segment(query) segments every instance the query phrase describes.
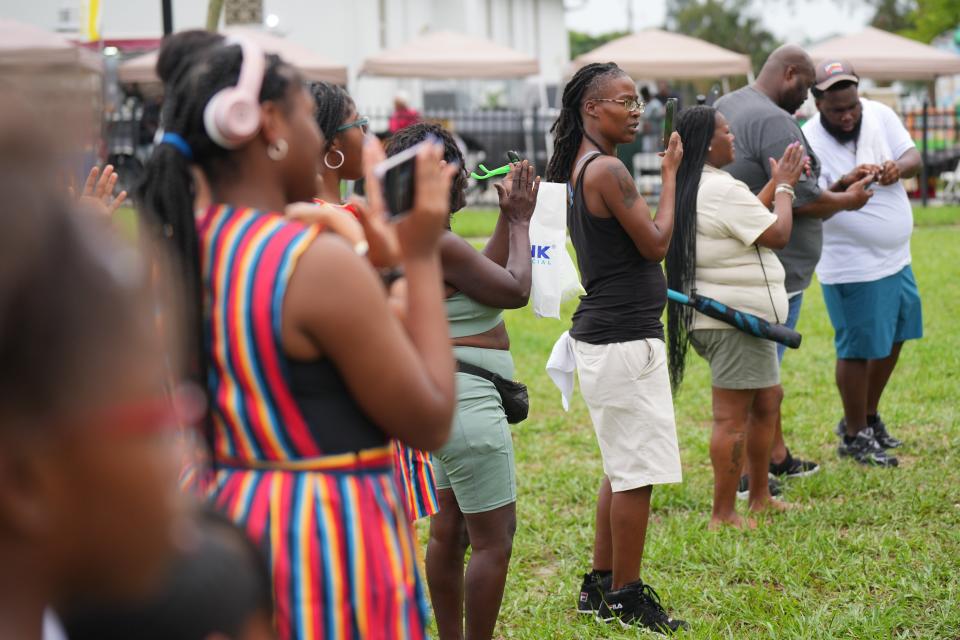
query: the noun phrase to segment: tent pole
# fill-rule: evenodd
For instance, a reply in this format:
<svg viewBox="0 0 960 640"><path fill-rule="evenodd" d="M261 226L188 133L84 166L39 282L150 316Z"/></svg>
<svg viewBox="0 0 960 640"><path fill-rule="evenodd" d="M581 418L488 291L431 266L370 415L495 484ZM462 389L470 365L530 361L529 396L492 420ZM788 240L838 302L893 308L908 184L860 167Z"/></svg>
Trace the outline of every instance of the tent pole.
<svg viewBox="0 0 960 640"><path fill-rule="evenodd" d="M755 77L753 72L752 69L746 74L747 78L748 84L753 84L755 81Z"/></svg>
<svg viewBox="0 0 960 640"><path fill-rule="evenodd" d="M724 76L721 80L721 84L724 95L730 93L730 81L728 76Z"/></svg>

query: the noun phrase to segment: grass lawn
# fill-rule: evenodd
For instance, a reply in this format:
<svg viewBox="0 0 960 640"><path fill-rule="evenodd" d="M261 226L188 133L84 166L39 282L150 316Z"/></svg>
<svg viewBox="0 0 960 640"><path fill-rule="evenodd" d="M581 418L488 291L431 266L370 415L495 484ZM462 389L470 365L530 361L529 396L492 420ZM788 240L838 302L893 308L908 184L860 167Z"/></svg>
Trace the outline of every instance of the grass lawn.
<svg viewBox="0 0 960 640"><path fill-rule="evenodd" d="M709 374L706 365L692 352L686 381L675 401L685 478L683 484L656 488L642 576L658 590L669 612L692 623L686 638L960 638L960 416L957 409L960 392L960 285L956 277L960 254L960 226L925 227L929 220L954 224L960 221L960 207L950 211L920 211L913 243L914 268L925 302L925 339L907 344L881 407L893 434L904 439L899 470L866 469L837 458L832 430L842 413L833 382L834 355L831 330L818 284L808 290L799 327L805 338L801 350L788 352L784 364L784 426L793 453L822 463L820 474L787 483L785 497L801 509L763 521L755 531L707 531L712 494L712 475L708 451L711 423ZM625 638L641 636L579 617L573 611L581 574L590 568L595 493L602 472L598 450L585 405L578 395L567 414L543 368L555 338L567 328L575 303L565 305L562 320L536 319L529 309L506 312L518 377L531 387L531 420L514 427L518 483L518 527L497 636L503 638ZM455 218L457 228L473 237L491 227L492 213L463 212Z"/></svg>
<svg viewBox="0 0 960 640"><path fill-rule="evenodd" d="M497 209L466 209L456 214L453 218L453 230L464 237L485 237L490 235L496 222ZM960 224L960 206L954 206L922 207L918 205L914 207L915 225L919 227Z"/></svg>

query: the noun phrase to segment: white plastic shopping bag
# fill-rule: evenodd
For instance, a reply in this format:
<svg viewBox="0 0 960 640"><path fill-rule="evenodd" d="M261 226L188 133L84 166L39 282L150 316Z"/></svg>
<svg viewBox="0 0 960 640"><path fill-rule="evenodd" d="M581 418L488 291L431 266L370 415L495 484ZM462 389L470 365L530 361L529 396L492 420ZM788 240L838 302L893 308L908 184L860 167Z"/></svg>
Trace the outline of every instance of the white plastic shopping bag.
<svg viewBox="0 0 960 640"><path fill-rule="evenodd" d="M566 222L567 188L566 184L541 182L530 226L532 269L532 281L531 300L534 313L539 317L560 318L560 304L573 297L584 294L574 263L567 249L567 229Z"/></svg>

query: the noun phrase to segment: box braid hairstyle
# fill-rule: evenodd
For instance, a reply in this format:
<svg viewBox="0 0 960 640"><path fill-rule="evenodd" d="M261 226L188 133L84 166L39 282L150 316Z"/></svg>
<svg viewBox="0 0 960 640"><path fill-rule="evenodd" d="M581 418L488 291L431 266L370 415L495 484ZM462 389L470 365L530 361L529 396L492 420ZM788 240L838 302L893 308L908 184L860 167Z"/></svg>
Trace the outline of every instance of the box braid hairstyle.
<svg viewBox="0 0 960 640"><path fill-rule="evenodd" d="M391 136L386 147L386 156L392 156L421 142L431 135L435 136L442 141L444 148L444 160L448 163L455 163L461 168L451 183L450 206L450 212L451 216L466 205L467 174L464 166L465 162L460 148L450 132L438 124L420 122L401 129Z"/></svg>
<svg viewBox="0 0 960 640"><path fill-rule="evenodd" d="M316 82L311 84L310 88L316 107L316 120L325 140L324 152L328 151L338 133L337 128L344 124L351 108L354 104L352 99L343 87L327 82Z"/></svg>
<svg viewBox="0 0 960 640"><path fill-rule="evenodd" d="M591 63L578 70L564 88L562 96L562 108L559 116L549 131L554 135L554 150L545 175L547 182L569 183L580 146L585 135L589 138L585 131L581 110L584 101L593 95L606 79L627 74L613 62L606 63Z"/></svg>
<svg viewBox="0 0 960 640"><path fill-rule="evenodd" d="M235 172L235 157L231 151L217 145L206 133L203 121L204 107L218 91L237 84L242 62L241 46L226 43L221 36L208 37L196 32L184 32L165 39L158 60L157 73L165 83L165 98L161 116L164 130L180 135L189 145L192 158L170 144L157 144L144 170L141 181L134 191L135 201L148 228L172 258L182 286L185 311L182 326L186 329L185 352L195 358L189 369L191 377L206 390L207 364L203 327L203 295L194 207L196 188L191 170L193 164L200 168L212 186ZM264 75L259 98L261 103L271 100L287 108L289 88L300 84L300 75L276 55L267 55Z"/></svg>
<svg viewBox="0 0 960 640"><path fill-rule="evenodd" d="M668 287L676 291L689 295L695 284L696 272L696 246L697 200L700 180L710 143L715 131L716 111L713 107L701 105L684 109L679 115L676 122L676 130L683 141L684 151L677 175L676 211L673 235L665 259L665 264ZM683 379L686 353L689 346L689 333L695 313L691 307L674 303L667 307L668 367L673 388L677 390Z"/></svg>

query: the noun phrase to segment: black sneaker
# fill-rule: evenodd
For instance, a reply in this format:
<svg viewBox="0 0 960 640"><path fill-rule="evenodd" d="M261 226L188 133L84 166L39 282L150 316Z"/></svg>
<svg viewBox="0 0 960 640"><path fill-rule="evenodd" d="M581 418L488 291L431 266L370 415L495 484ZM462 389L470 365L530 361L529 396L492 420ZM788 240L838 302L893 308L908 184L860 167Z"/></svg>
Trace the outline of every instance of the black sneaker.
<svg viewBox="0 0 960 640"><path fill-rule="evenodd" d="M666 635L690 627L686 622L671 618L662 607L658 594L649 586L638 580L618 590L611 590L606 592L597 618L607 622L617 621L623 628L639 627Z"/></svg>
<svg viewBox="0 0 960 640"><path fill-rule="evenodd" d="M584 574L577 603L577 612L581 614L598 614L603 600L603 593L610 588L612 580L612 574L608 574L602 577L595 571L591 571L590 573Z"/></svg>
<svg viewBox="0 0 960 640"><path fill-rule="evenodd" d="M737 493L737 498L745 500L749 497L749 482L747 474L740 477ZM772 497L781 496L782 490L782 486L780 481L772 474L768 474L769 490Z"/></svg>
<svg viewBox="0 0 960 640"><path fill-rule="evenodd" d="M852 442L848 442L842 439L838 448L839 457L851 457L861 464L888 467L894 467L898 466L897 458L888 454L877 441L872 429L868 427L860 431Z"/></svg>
<svg viewBox="0 0 960 640"><path fill-rule="evenodd" d="M887 449L891 449L900 447L904 443L900 440L891 436L887 430L886 426L878 414L876 422L867 425L873 429L875 438L882 448ZM838 423L835 432L838 436L842 437L846 435L846 426L845 419L841 419Z"/></svg>
<svg viewBox="0 0 960 640"><path fill-rule="evenodd" d="M818 472L821 469L817 463L793 457L787 448L786 458L781 462L777 463L771 462L769 466L769 473L775 476L779 476L789 478L796 478L808 476Z"/></svg>
<svg viewBox="0 0 960 640"><path fill-rule="evenodd" d="M878 414L876 421L868 425L873 429L875 439L877 440L878 444L885 449L891 449L900 447L903 443L902 441L890 435L885 424Z"/></svg>

